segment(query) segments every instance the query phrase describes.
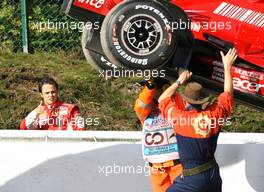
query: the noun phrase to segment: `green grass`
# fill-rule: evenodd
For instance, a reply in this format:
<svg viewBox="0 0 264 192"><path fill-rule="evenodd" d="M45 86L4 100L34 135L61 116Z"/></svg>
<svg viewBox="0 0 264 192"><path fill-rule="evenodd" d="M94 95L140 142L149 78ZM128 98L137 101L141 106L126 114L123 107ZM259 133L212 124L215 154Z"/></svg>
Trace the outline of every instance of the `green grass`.
<svg viewBox="0 0 264 192"><path fill-rule="evenodd" d="M91 69L90 65L84 60L78 59L73 56L68 56L63 53L57 54L37 53L39 54L28 55L20 53L16 54L1 52L0 56L0 127L3 129L18 129L20 121L24 117L37 106L40 100L39 94L36 87L43 77L48 75L54 77L60 85L60 96L61 100L71 103L75 103L80 107L83 118L99 118L100 125L96 126L87 126L86 129L107 130L131 130L135 129L136 123L136 117L133 111L133 103L134 99L133 95L123 89L126 86L121 83L121 79L106 81L99 77L99 73Z"/></svg>
<svg viewBox="0 0 264 192"><path fill-rule="evenodd" d="M79 59L79 56L71 55L67 55L63 52L56 54L41 53L31 54L13 53L1 51L0 54L0 128L5 129L18 129L20 121L23 118L38 105L40 98L37 88L38 84L44 76L51 76L55 78L60 86L60 96L61 100L71 103L75 103L81 108L81 115L85 118L99 118L100 125L96 126L87 126L87 130L139 130L136 117L133 108L134 102L138 93L138 86L135 84L138 79L120 78L106 81L99 76L99 73L92 69L85 59ZM264 117L263 113L242 105L237 104L235 107L231 126L225 126L222 131L243 132L264 132Z"/></svg>

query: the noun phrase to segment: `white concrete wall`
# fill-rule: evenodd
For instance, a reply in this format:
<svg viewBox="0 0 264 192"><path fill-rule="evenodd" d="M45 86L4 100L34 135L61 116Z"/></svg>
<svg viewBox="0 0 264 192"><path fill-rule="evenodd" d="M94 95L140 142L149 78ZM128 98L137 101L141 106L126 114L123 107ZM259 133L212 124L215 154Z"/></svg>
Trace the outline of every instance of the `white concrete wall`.
<svg viewBox="0 0 264 192"><path fill-rule="evenodd" d="M144 166L141 155L140 132L57 132L35 131L0 131L0 192L102 192L106 191L111 192L147 192L151 191L148 175L148 168ZM221 133L217 150L216 158L220 165L224 192L264 192L264 134L231 134ZM111 139L121 140L133 139L138 142L128 142L124 141L120 142L91 142L83 141L88 139L96 141Z"/></svg>

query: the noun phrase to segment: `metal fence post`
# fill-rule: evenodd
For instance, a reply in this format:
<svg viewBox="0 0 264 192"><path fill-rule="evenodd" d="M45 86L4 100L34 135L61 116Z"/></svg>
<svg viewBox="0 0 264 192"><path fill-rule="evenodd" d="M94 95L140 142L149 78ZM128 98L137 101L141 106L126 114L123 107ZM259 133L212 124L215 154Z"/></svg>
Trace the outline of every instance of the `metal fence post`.
<svg viewBox="0 0 264 192"><path fill-rule="evenodd" d="M21 13L22 29L22 35L23 51L24 53L28 53L28 26L27 9L27 0L20 0L21 6Z"/></svg>

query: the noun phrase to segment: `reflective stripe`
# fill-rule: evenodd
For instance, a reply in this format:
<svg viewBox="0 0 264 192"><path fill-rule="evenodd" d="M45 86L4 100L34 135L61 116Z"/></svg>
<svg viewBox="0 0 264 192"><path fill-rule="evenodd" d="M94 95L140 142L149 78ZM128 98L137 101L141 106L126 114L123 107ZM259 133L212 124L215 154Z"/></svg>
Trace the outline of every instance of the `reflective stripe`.
<svg viewBox="0 0 264 192"><path fill-rule="evenodd" d="M169 107L168 114L168 119L167 117L168 121L171 121L172 120L171 115L171 113L174 108L175 107L171 107L170 109Z"/></svg>
<svg viewBox="0 0 264 192"><path fill-rule="evenodd" d="M151 105L150 104L146 104L142 101L139 99L138 98L137 103L140 108L151 108Z"/></svg>

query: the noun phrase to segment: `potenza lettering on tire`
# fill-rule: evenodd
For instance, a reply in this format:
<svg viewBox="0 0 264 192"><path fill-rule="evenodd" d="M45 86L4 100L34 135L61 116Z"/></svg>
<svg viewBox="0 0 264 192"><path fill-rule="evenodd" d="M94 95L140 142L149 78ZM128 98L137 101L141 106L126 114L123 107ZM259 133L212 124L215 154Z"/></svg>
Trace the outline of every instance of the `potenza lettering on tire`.
<svg viewBox="0 0 264 192"><path fill-rule="evenodd" d="M104 52L111 62L121 67L133 69L139 69L143 70L148 69L154 69L162 66L171 58L175 51L178 42L176 33L174 34L170 28L169 23L173 20L167 8L162 4L157 1L145 0L140 1L138 0L132 1L125 1L118 5L108 13L103 23L101 31L101 41Z"/></svg>
<svg viewBox="0 0 264 192"><path fill-rule="evenodd" d="M165 25L169 28L170 28L170 23L168 19L168 17L167 19L163 13L162 13L157 9L156 9L153 7L146 5L138 5L134 8L136 9L140 9L153 11L153 13L157 14L163 21Z"/></svg>

